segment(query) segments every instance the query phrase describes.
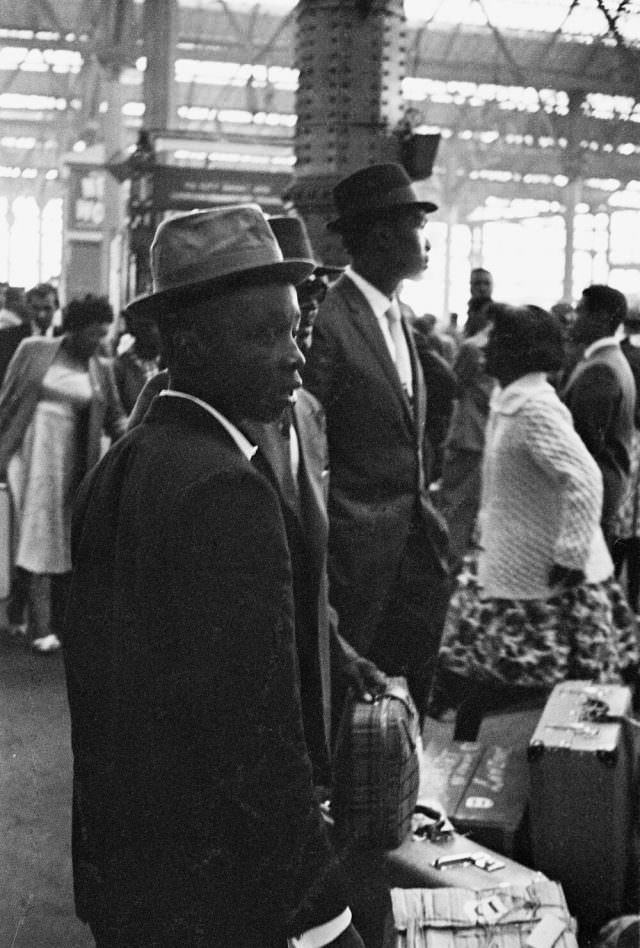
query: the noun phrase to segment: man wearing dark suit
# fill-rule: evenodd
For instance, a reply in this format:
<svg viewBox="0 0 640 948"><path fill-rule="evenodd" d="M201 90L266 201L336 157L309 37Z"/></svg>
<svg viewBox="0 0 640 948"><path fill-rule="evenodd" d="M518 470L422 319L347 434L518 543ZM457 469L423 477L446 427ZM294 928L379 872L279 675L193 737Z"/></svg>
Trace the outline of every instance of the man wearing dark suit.
<svg viewBox="0 0 640 948"><path fill-rule="evenodd" d="M152 249L153 293L131 305L133 311L158 311L172 386L155 400L144 422L113 447L81 488L74 524L74 576L64 636L74 755L74 872L77 914L90 923L100 948L172 948L176 945L263 948L284 944L362 946L342 894L341 875L327 838L315 796L302 719L294 629L291 558L280 500L239 426L244 418L266 423L279 418L300 381L301 356L292 337L298 314L293 285L311 272L313 264L285 262L259 208L247 205L172 217L159 227Z"/></svg>
<svg viewBox="0 0 640 948"><path fill-rule="evenodd" d="M592 285L584 290L576 309L577 315L572 331L573 341L585 347L583 355L571 374L563 393L563 398L572 415L575 428L599 466L602 474L604 491L603 497L602 526L607 541L611 544L613 522L627 488L630 468L630 451L634 425L636 390L633 374L615 335L627 312L626 299L621 292L605 285Z"/></svg>
<svg viewBox="0 0 640 948"><path fill-rule="evenodd" d="M361 699L368 700L383 689L385 678L372 663L361 657L338 633L338 616L330 604L327 572L329 467L324 410L308 391L301 389L277 422L242 421L241 428L259 448L264 470L276 487L281 501L292 562L296 641L301 677L301 695L303 722L316 785L325 788L331 785L331 750L335 729L341 710L340 699L347 683ZM298 218L268 219L285 259L313 259L313 251L304 225ZM327 274L335 271L317 264L315 270L296 290L301 316L296 335L298 346L308 352L313 321L304 311L309 305L309 292ZM164 371L149 381L138 398L129 420L130 429L140 423L148 411L153 397L169 385L168 373ZM334 690L337 698L336 706L332 708ZM334 681L342 682L342 687L334 687Z"/></svg>
<svg viewBox="0 0 640 948"><path fill-rule="evenodd" d="M283 418L275 422L242 421L241 429L259 449L262 468L276 488L281 502L292 563L294 607L303 722L316 785L325 789L331 785L331 750L345 686L350 685L361 699L370 700L383 689L385 678L372 663L360 656L338 632L339 622L335 609L330 605L327 569L328 532L327 502L329 483L329 469L324 412L318 400L301 388ZM142 422L155 396L170 386L168 372L164 371L147 382L137 401L128 423L129 431ZM342 687L333 687L336 679L342 682ZM338 704L333 708L335 692Z"/></svg>
<svg viewBox="0 0 640 948"><path fill-rule="evenodd" d="M331 474L329 500L329 568L332 602L340 617L340 632L362 654L372 659L386 674L406 674L417 705L424 711L449 597L447 530L429 499L423 460L427 396L422 372L410 331L401 313L396 296L401 280L421 274L427 266L429 244L424 234L427 213L436 206L419 198L402 167L385 163L359 170L336 186L334 196L339 217L328 226L340 233L353 264L329 289L316 321L313 341L304 374L305 386L320 400L326 411Z"/></svg>

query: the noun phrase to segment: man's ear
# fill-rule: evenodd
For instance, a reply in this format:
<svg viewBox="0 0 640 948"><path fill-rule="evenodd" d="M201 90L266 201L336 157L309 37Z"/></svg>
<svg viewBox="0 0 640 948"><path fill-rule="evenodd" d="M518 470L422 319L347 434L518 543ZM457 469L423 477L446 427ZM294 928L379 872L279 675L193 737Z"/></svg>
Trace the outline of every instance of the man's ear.
<svg viewBox="0 0 640 948"><path fill-rule="evenodd" d="M372 240L377 248L385 252L392 246L395 246L397 239L393 222L389 220L379 219L373 223L370 232Z"/></svg>

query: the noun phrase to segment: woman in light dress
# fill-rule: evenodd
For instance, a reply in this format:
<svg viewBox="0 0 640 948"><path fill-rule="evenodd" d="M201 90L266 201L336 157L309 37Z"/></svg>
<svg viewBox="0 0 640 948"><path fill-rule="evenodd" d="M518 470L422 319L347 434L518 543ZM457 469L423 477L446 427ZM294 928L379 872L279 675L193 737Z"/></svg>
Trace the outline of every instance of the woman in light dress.
<svg viewBox="0 0 640 948"><path fill-rule="evenodd" d="M63 335L56 338L34 337L23 340L13 357L0 392L0 470L7 479L13 504L14 558L19 588L26 588L29 635L34 649L45 653L60 648L59 634L71 565L70 552L71 511L75 491L84 474L99 460L103 434L115 439L124 432L126 421L114 382L110 361L96 355L114 316L106 299L90 296L69 303L63 315Z"/></svg>

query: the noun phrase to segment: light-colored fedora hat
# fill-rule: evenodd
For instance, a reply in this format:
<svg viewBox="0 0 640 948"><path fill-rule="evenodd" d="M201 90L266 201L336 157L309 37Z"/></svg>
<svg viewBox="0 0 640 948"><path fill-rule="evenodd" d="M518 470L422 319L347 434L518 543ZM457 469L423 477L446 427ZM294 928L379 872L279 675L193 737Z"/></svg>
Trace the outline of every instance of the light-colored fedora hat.
<svg viewBox="0 0 640 948"><path fill-rule="evenodd" d="M378 214L405 207L417 207L428 213L436 211L438 206L431 201L421 199L404 167L396 163L382 163L361 168L339 182L333 190L334 204L339 217L327 223L327 229L338 233L356 221L363 219L369 219Z"/></svg>
<svg viewBox="0 0 640 948"><path fill-rule="evenodd" d="M314 253L305 223L301 218L290 216L273 216L267 220L275 235L285 260L298 258L315 259ZM345 267L329 266L316 262L314 272L314 276L327 276L335 279L339 275L344 272Z"/></svg>
<svg viewBox="0 0 640 948"><path fill-rule="evenodd" d="M177 307L214 294L216 290L238 285L276 282L298 285L315 270L314 260L301 258L284 260L282 252L264 214L258 205L246 204L196 211L167 218L158 227L150 249L153 292L139 297L128 304L125 311L128 316L161 315L163 308Z"/></svg>

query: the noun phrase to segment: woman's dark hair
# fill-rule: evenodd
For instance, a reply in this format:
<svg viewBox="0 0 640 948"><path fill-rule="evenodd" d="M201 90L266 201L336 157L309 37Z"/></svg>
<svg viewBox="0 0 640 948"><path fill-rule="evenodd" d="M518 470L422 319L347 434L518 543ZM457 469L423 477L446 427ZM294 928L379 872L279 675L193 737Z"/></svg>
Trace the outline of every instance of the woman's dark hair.
<svg viewBox="0 0 640 948"><path fill-rule="evenodd" d="M102 297L88 294L84 298L71 300L63 311L62 326L63 332L75 332L90 325L111 323L114 318L113 310L106 297Z"/></svg>
<svg viewBox="0 0 640 948"><path fill-rule="evenodd" d="M489 318L493 324L492 335L508 355L509 366L518 377L531 372L554 372L562 367L564 358L563 335L562 325L558 317L535 305L529 305L516 307L503 304L493 304L489 309Z"/></svg>

